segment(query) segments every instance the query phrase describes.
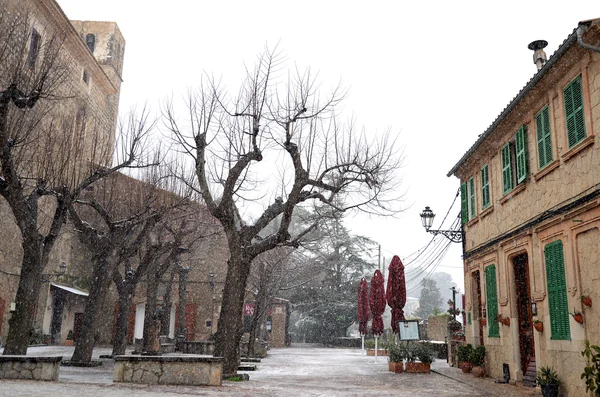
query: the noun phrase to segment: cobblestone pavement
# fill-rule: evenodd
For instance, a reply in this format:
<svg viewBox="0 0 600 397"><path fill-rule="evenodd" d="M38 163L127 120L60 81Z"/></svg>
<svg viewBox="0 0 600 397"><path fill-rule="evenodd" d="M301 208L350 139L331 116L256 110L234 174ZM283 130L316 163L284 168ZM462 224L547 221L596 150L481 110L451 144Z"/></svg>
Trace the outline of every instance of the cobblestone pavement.
<svg viewBox="0 0 600 397"><path fill-rule="evenodd" d="M479 396L498 396L507 397L540 396L539 390L510 385L495 384L491 378L477 379L454 368L449 368L443 360L436 360L431 374L395 374L387 371L387 358L366 356L356 349L288 348L269 350L269 356L259 363L257 371L247 372L251 380L244 382L224 382L222 387L151 386L112 383L112 360L104 359L101 367L87 368L61 367L59 382L5 381L0 382L0 396L23 397L27 396L88 397L139 396L160 397L210 396L260 397L293 396L297 397L408 396L422 397ZM68 360L72 354L73 347L34 347L29 349L28 355L62 355ZM94 359L103 354L109 354L111 349L94 349Z"/></svg>

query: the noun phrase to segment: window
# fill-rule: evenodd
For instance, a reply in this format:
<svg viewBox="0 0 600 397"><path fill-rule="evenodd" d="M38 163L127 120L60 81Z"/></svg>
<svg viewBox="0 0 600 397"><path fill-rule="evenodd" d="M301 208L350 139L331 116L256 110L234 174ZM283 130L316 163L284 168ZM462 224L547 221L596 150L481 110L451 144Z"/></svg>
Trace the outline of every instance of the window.
<svg viewBox="0 0 600 397"><path fill-rule="evenodd" d="M538 168L541 169L553 161L552 146L550 128L549 106L545 106L535 118L538 155Z"/></svg>
<svg viewBox="0 0 600 397"><path fill-rule="evenodd" d="M476 205L475 190L474 177L471 177L468 181L467 187L468 195L468 206L469 220L473 219L476 215Z"/></svg>
<svg viewBox="0 0 600 397"><path fill-rule="evenodd" d="M517 131L515 137L503 146L501 150L503 193L506 194L513 190L514 187L527 179L527 153L526 128L523 124Z"/></svg>
<svg viewBox="0 0 600 397"><path fill-rule="evenodd" d="M33 28L31 36L28 59L27 64L29 68L34 68L38 57L41 43L41 37L39 33Z"/></svg>
<svg viewBox="0 0 600 397"><path fill-rule="evenodd" d="M471 177L467 182L461 184L461 216L463 224L476 217L477 212L476 209L475 186L474 181L474 177Z"/></svg>
<svg viewBox="0 0 600 397"><path fill-rule="evenodd" d="M482 206L482 210L488 208L491 202L490 197L489 173L489 168L487 163L481 168L481 188Z"/></svg>
<svg viewBox="0 0 600 397"><path fill-rule="evenodd" d="M561 239L557 241L547 244L544 249L547 282L548 288L548 300L550 315L551 339L566 340L570 340L569 313L567 295L566 280L564 266L563 245Z"/></svg>
<svg viewBox="0 0 600 397"><path fill-rule="evenodd" d="M498 305L496 281L496 276L495 265L491 265L485 268L486 288L486 298L488 321L488 337L500 337L499 328L499 324L496 320L498 313Z"/></svg>
<svg viewBox="0 0 600 397"><path fill-rule="evenodd" d="M94 34L90 33L86 35L86 44L89 49L93 54L94 52L95 46L95 42L96 38Z"/></svg>
<svg viewBox="0 0 600 397"><path fill-rule="evenodd" d="M586 137L584 118L582 86L582 82L581 75L579 75L563 90L567 131L568 147L571 148Z"/></svg>

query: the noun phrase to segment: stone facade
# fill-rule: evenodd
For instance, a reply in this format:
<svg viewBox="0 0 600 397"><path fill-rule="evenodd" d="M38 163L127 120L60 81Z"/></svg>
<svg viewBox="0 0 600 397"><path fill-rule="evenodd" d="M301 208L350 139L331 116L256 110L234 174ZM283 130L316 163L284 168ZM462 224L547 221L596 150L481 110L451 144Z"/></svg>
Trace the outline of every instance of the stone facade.
<svg viewBox="0 0 600 397"><path fill-rule="evenodd" d="M556 52L448 174L457 176L463 182L464 262L467 311L473 320L466 327L467 343L485 344L487 351L486 370L491 377L502 378L503 364L509 364L511 379L522 381L526 372L548 365L554 367L562 381L564 396L586 396L584 382L579 378L586 363L581 354L586 338L594 344L600 344L600 313L593 307L583 307L579 296L589 294L594 301L600 299L598 292L600 245L600 101L600 53L585 48L578 44L576 34L572 33ZM580 80L582 113L576 123L586 132L570 142L568 129L576 122L566 117L571 112L570 91ZM599 20L590 21L583 41L596 46L600 45ZM533 331L532 322L535 317L544 323L544 332ZM579 325L568 312L583 311L584 323ZM499 324L490 314L497 312L501 317L509 319L510 325ZM524 152L519 153L519 130L524 127ZM527 161L525 170L515 169L524 157ZM557 281L557 269L564 269L563 281ZM508 189L504 180L513 180L514 187ZM484 187L487 178L489 182L489 194ZM510 157L514 168L508 167ZM549 130L541 126L549 124Z"/></svg>

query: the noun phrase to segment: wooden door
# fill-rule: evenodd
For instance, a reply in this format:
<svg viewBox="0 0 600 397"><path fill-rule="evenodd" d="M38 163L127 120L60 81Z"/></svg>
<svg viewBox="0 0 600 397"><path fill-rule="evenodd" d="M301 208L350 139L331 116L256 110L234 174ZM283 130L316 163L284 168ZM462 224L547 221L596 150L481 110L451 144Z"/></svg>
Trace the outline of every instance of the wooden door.
<svg viewBox="0 0 600 397"><path fill-rule="evenodd" d="M481 283L481 277L479 271L472 272L472 281L473 279L471 297L472 295L472 309L473 317L472 321L476 321L478 325L479 344L484 346L484 328L481 321L483 313L482 310Z"/></svg>
<svg viewBox="0 0 600 397"><path fill-rule="evenodd" d="M529 277L528 266L528 259L527 254L522 254L513 259L516 293L519 334L519 345L521 360L521 368L524 374L526 373L530 362L535 359L535 352L533 335Z"/></svg>

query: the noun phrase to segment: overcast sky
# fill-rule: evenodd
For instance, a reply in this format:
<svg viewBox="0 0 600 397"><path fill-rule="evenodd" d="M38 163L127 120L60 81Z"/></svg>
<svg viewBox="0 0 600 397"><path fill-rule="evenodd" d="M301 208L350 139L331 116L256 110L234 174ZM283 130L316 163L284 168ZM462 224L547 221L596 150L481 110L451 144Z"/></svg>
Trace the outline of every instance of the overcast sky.
<svg viewBox="0 0 600 397"><path fill-rule="evenodd" d="M403 213L396 219L347 220L354 233L368 236L380 244L388 266L392 255L397 254L403 259L426 245L431 238L421 227L419 214L427 204L438 216L434 225L436 229L453 201L460 184L457 179L445 175L494 120L509 102L536 72L528 45L533 40L543 39L549 42L546 51L549 57L576 27L579 21L600 17L600 1L421 1L299 1L101 0L57 0L70 19L116 21L125 37L126 44L120 112L125 113L134 105L147 102L154 107L168 95L182 96L188 88L197 86L205 70L235 83L242 78L244 62L251 64L265 45L279 45L289 60L318 71L325 86L336 85L340 79L351 92L343 107L347 116L354 116L368 131L381 132L390 127L404 149L403 188L406 192ZM460 244L454 244L435 270L449 272L464 292ZM406 266L415 273L423 263L412 262ZM459 210L458 204L448 218L454 220Z"/></svg>

